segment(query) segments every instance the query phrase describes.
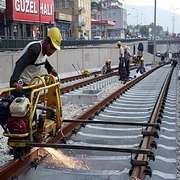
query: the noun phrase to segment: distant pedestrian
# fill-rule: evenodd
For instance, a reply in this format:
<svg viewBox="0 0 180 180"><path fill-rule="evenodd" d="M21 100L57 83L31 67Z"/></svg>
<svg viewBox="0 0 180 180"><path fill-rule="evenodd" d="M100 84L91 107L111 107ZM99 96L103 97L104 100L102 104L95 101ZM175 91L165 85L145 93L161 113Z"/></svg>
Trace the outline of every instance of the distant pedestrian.
<svg viewBox="0 0 180 180"><path fill-rule="evenodd" d="M141 41L138 45L138 46L137 50L138 48L137 55L138 60L140 60L143 56L144 47L142 42Z"/></svg>
<svg viewBox="0 0 180 180"><path fill-rule="evenodd" d="M131 49L127 46L124 47L124 52L125 66L127 74L127 79L129 79L130 72L129 67L130 60L131 56L129 50Z"/></svg>
<svg viewBox="0 0 180 180"><path fill-rule="evenodd" d="M172 59L172 53L170 51L168 54L169 61L173 60Z"/></svg>
<svg viewBox="0 0 180 180"><path fill-rule="evenodd" d="M117 45L119 49L119 80L122 81L126 82L127 80L127 73L125 64L124 53L124 47L123 49L122 45L120 41L118 41Z"/></svg>
<svg viewBox="0 0 180 180"><path fill-rule="evenodd" d="M137 46L133 45L133 56L137 55L136 54L136 47Z"/></svg>
<svg viewBox="0 0 180 180"><path fill-rule="evenodd" d="M176 67L177 63L177 60L176 59L172 59L171 62L171 66L172 66Z"/></svg>
<svg viewBox="0 0 180 180"><path fill-rule="evenodd" d="M164 64L165 62L165 55L163 54L161 54L161 64Z"/></svg>

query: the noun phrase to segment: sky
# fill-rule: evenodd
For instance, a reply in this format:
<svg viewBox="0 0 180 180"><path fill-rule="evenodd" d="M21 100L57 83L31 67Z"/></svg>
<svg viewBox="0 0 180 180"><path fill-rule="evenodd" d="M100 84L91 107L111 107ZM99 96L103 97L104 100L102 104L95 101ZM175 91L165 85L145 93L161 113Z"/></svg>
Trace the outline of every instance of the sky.
<svg viewBox="0 0 180 180"><path fill-rule="evenodd" d="M159 8L170 11L170 12L174 11L178 14L180 15L180 0L156 0L157 4L157 8ZM129 5L144 6L154 6L154 0L124 0L125 4Z"/></svg>
<svg viewBox="0 0 180 180"><path fill-rule="evenodd" d="M169 33L170 32L172 32L173 26L173 15L174 17L174 28L175 32L180 32L180 0L156 0L157 4L157 24L162 25L166 30L168 26ZM140 22L144 21L143 24L146 22L151 21L149 22L150 24L153 20L153 16L154 16L153 12L154 6L154 0L123 0L124 3L130 16L129 15L128 19L131 24L133 24L132 18L133 20L133 18L131 14L133 13L133 9L134 9L134 14L135 14L140 17L134 19L134 24L136 24L138 20ZM151 14L147 14L147 12L143 12L144 9L146 9L141 7L145 7L151 9L151 12L148 12ZM147 17L151 15L152 18ZM138 11L138 15L137 15L137 11ZM135 13L135 8L136 10L136 12ZM136 7L134 8L131 7ZM142 13L141 11L142 9Z"/></svg>

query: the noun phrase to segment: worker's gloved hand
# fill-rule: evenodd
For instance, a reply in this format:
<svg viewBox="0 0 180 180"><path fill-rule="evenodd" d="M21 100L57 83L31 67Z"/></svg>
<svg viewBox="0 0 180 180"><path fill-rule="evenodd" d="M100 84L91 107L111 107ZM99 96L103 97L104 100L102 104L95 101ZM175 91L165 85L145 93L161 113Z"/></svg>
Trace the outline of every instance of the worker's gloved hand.
<svg viewBox="0 0 180 180"><path fill-rule="evenodd" d="M15 82L13 85L13 87L14 87L19 90L22 90L23 88L23 82L21 81L17 81L19 82Z"/></svg>
<svg viewBox="0 0 180 180"><path fill-rule="evenodd" d="M58 74L55 69L52 69L51 73L49 73L56 77L58 76Z"/></svg>

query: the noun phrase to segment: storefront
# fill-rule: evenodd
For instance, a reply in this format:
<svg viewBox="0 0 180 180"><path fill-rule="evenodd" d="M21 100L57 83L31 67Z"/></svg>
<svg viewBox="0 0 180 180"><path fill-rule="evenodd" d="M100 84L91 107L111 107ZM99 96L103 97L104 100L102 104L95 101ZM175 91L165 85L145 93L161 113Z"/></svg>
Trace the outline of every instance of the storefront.
<svg viewBox="0 0 180 180"><path fill-rule="evenodd" d="M68 40L71 36L71 31L72 31L71 29L72 15L65 14L57 12L55 12L56 26L61 30L62 36L64 40Z"/></svg>
<svg viewBox="0 0 180 180"><path fill-rule="evenodd" d="M96 20L92 19L91 21L92 33L92 37L97 36L101 36L101 38L106 38L104 39L111 37L111 30L108 28L116 25L115 24L113 21L107 20Z"/></svg>
<svg viewBox="0 0 180 180"><path fill-rule="evenodd" d="M22 39L37 39L45 36L47 32L47 28L53 25L54 23L54 0L11 0L13 1L6 0L7 11L7 15L6 19L8 27L8 32L7 36L10 38L15 39L15 38Z"/></svg>
<svg viewBox="0 0 180 180"><path fill-rule="evenodd" d="M5 14L5 0L0 0L0 38L3 38L5 35L5 26L4 22Z"/></svg>

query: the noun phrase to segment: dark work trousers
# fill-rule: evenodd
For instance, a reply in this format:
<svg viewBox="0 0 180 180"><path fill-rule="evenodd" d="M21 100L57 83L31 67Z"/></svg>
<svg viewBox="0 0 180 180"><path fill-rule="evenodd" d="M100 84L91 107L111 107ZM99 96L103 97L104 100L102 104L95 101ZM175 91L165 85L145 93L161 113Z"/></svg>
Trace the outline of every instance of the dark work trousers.
<svg viewBox="0 0 180 180"><path fill-rule="evenodd" d="M142 75L145 71L145 69L144 65L141 65L137 68L136 73L140 72Z"/></svg>
<svg viewBox="0 0 180 180"><path fill-rule="evenodd" d="M120 57L119 60L119 80L126 81L127 79L127 72L125 64L125 59L122 57Z"/></svg>
<svg viewBox="0 0 180 180"><path fill-rule="evenodd" d="M127 78L129 78L130 73L129 66L129 59L125 59L125 65L127 74Z"/></svg>

